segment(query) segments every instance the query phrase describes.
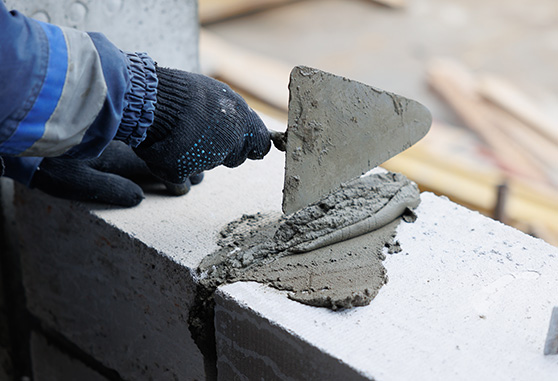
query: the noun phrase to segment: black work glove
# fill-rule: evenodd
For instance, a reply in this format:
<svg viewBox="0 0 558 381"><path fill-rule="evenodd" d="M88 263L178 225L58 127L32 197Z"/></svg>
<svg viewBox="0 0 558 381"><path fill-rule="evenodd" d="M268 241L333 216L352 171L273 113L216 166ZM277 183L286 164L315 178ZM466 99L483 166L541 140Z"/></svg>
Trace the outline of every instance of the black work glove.
<svg viewBox="0 0 558 381"><path fill-rule="evenodd" d="M145 163L135 155L130 147L120 141L112 141L98 158L87 160L83 160L63 158L44 158L31 181L30 188L36 188L55 197L74 200L103 203L129 207L139 204L144 197L142 188L131 180L142 182L152 182L156 180L150 172ZM165 184L170 192L175 195L180 195L188 192L191 185L199 183L203 178L203 174L188 178L181 184Z"/></svg>
<svg viewBox="0 0 558 381"><path fill-rule="evenodd" d="M155 175L172 183L182 183L190 176L215 167L222 164L228 167L235 167L243 163L246 159L262 159L269 151L271 143L269 132L259 117L246 103L243 98L232 90L225 84L205 76L172 69L157 67L158 87L154 122L147 131L147 137L134 151L144 160Z"/></svg>

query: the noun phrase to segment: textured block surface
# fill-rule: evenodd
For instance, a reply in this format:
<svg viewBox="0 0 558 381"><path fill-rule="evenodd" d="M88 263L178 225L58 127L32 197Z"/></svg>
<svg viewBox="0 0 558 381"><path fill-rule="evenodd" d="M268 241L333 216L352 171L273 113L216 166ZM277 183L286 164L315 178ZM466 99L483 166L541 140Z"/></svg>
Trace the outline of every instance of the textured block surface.
<svg viewBox="0 0 558 381"><path fill-rule="evenodd" d="M100 32L104 34L121 50L146 52L161 65L192 71L198 71L198 16L196 0L33 0L7 0L8 8L15 9L38 20L64 26L74 27L81 30Z"/></svg>
<svg viewBox="0 0 558 381"><path fill-rule="evenodd" d="M363 380L367 378L348 366L345 362L334 358L311 343L303 340L295 334L285 331L283 326L277 325L266 315L261 315L247 304L242 303L239 299L227 295L226 291L216 295L217 304L215 309L216 329L216 337L218 345L218 380L256 380L260 379L271 380ZM258 283L241 283L237 285L252 286L259 291ZM280 301L276 307L281 308L284 301ZM304 326L305 322L301 320L299 325Z"/></svg>
<svg viewBox="0 0 558 381"><path fill-rule="evenodd" d="M58 348L50 343L40 334L34 332L31 336L31 353L33 365L33 379L36 381L49 381L53 380L60 381L72 381L76 380L85 381L107 381L107 379L84 364L59 350Z"/></svg>
<svg viewBox="0 0 558 381"><path fill-rule="evenodd" d="M360 374L365 379L387 380L427 379L554 380L558 371L558 357L542 355L552 307L558 304L558 249L543 242L434 195L423 192L416 223L399 225L397 237L403 252L388 255L385 261L389 280L369 306L337 312L306 306L288 299L286 294L255 283L237 283L221 287L217 300L216 326L220 376L222 380L258 375L267 379L297 377L298 373L324 363L324 356L330 359L318 368L335 372L344 367L348 375ZM301 351L309 346L313 349Z"/></svg>
<svg viewBox="0 0 558 381"><path fill-rule="evenodd" d="M188 320L196 286L194 272L201 259L215 248L218 233L224 225L244 214L268 210L280 211L283 155L274 150L262 161L250 161L236 169L218 168L207 173L204 181L182 197L165 196L160 188L155 188L139 206L127 209L80 204L54 198L40 192L17 187L15 199L23 274L29 310L51 329L55 330L105 366L116 371L125 379L204 379L205 374L203 357L191 336Z"/></svg>
<svg viewBox="0 0 558 381"><path fill-rule="evenodd" d="M107 367L115 370L127 379L166 379L188 375L198 379L203 378L203 358L191 337L188 325L188 311L193 302L195 286L188 268L183 267L122 231L99 219L83 206L56 199L20 188L16 202L21 236L21 255L24 283L29 311L51 329L60 333Z"/></svg>

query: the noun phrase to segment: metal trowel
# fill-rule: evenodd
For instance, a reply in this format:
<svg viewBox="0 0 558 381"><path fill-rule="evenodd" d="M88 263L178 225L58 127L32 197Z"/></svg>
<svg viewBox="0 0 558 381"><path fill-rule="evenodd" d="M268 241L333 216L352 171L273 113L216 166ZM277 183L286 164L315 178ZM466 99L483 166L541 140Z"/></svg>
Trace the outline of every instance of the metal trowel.
<svg viewBox="0 0 558 381"><path fill-rule="evenodd" d="M277 148L286 152L285 178L283 193L283 213L290 214L318 200L339 188L341 184L358 177L418 142L430 129L432 118L429 110L418 102L342 77L304 66L297 66L290 73L288 125L286 133L271 132L272 141Z"/></svg>

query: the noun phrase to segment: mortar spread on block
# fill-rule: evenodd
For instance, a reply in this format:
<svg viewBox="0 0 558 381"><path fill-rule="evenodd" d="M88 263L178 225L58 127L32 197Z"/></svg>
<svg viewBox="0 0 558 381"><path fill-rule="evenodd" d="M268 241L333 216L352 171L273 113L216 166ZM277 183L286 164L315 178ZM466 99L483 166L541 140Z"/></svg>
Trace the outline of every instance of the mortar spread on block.
<svg viewBox="0 0 558 381"><path fill-rule="evenodd" d="M310 305L338 309L369 304L387 279L386 271L382 263L385 246L397 251L398 246L394 241L395 229L401 218L409 222L414 220L413 210L420 203L418 187L402 175L388 172L363 177L343 185L340 190L291 215L271 214L246 215L226 226L221 233L218 250L204 259L199 268L200 284L212 291L222 284L240 281L254 281L266 284L281 290L287 290L291 299Z"/></svg>

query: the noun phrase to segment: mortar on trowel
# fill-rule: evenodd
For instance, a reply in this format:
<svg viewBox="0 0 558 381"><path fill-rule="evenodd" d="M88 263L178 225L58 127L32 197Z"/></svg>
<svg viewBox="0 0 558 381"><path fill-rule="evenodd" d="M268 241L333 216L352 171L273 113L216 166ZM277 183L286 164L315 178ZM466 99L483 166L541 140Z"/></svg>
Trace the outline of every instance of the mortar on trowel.
<svg viewBox="0 0 558 381"><path fill-rule="evenodd" d="M413 219L412 210L419 205L419 192L417 186L400 174L388 173L363 174L414 144L428 132L431 122L430 112L417 102L364 84L308 67L298 66L291 71L288 126L286 133L271 131L272 141L278 149L286 152L285 177L283 193L283 215L273 214L246 216L229 224L222 232L218 251L204 260L200 267L207 287L215 287L226 282L249 280L265 283L282 290L288 290L290 298L307 304L337 309L368 304L388 278L382 262L386 245L396 251L395 228L401 217L408 222Z"/></svg>

